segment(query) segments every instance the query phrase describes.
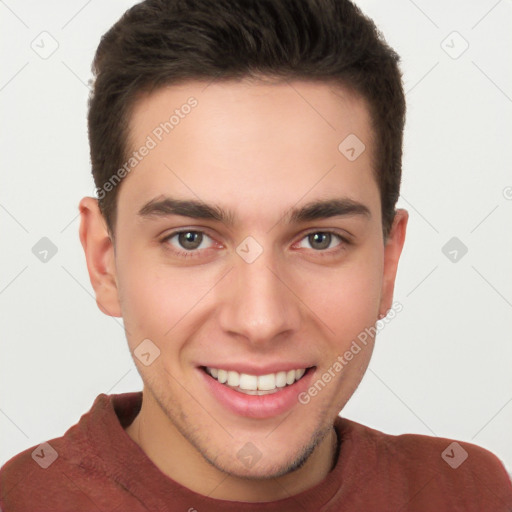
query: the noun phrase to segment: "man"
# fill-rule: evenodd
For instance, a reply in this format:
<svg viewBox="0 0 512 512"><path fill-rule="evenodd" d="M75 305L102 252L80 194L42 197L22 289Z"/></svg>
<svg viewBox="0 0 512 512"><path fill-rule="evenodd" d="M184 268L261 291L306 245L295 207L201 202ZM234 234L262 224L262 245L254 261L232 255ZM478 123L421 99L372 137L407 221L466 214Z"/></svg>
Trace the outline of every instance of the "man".
<svg viewBox="0 0 512 512"><path fill-rule="evenodd" d="M395 308L393 289L408 218L407 211L394 209L399 195L405 104L396 54L380 38L372 22L347 0L148 0L131 8L102 39L94 61L95 81L89 111L91 158L98 198L82 199L80 236L99 308L106 314L123 318L128 344L145 385L142 393L98 397L90 412L60 438L23 452L5 465L1 474L1 505L3 512L29 510L173 511L260 510L298 511L377 510L512 510L512 486L500 461L491 453L471 444L417 435L390 436L338 416L360 382L369 363L375 340L375 323Z"/></svg>

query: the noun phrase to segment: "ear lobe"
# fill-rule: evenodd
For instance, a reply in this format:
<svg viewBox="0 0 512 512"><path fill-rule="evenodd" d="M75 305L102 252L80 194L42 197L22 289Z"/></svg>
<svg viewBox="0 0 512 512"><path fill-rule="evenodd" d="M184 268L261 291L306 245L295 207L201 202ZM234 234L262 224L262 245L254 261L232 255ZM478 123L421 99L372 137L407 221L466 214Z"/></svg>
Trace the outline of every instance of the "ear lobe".
<svg viewBox="0 0 512 512"><path fill-rule="evenodd" d="M407 223L409 215L405 209L397 209L395 216L384 250L384 260L383 279L380 309L380 314L384 318L392 305L394 288L399 259L402 251L405 240Z"/></svg>
<svg viewBox="0 0 512 512"><path fill-rule="evenodd" d="M85 254L90 281L95 292L97 305L102 312L109 316L122 317L117 286L114 247L104 218L99 208L97 199L90 197L84 197L79 204L81 220L79 232L80 240Z"/></svg>

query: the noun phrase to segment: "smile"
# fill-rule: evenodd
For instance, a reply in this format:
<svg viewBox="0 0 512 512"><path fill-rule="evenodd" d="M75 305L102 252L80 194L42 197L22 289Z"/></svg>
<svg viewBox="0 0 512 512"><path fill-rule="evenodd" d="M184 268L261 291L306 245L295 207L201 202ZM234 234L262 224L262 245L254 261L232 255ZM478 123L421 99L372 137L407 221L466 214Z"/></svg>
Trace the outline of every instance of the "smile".
<svg viewBox="0 0 512 512"><path fill-rule="evenodd" d="M220 369L216 368L204 367L204 369L207 373L221 384L231 388L238 392L250 395L263 395L275 393L281 389L291 385L300 380L306 372L308 368L303 368L286 371L280 371L258 376L245 373L240 373L236 371Z"/></svg>

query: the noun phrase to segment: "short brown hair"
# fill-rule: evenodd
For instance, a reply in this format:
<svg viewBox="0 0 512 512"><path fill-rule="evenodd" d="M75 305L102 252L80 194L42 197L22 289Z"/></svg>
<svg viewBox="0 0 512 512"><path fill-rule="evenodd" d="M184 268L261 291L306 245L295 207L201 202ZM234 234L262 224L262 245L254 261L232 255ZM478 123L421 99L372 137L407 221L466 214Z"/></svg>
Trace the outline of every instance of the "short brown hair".
<svg viewBox="0 0 512 512"><path fill-rule="evenodd" d="M298 79L331 82L350 88L365 99L369 108L376 141L374 151L374 175L380 191L384 240L388 236L395 214L395 207L400 191L403 130L405 121L405 100L399 67L399 57L386 43L373 22L348 0L146 0L129 9L102 38L97 50L92 67L95 79L89 102L88 122L92 172L97 189L100 208L110 231L114 232L118 186L104 186L115 174L127 159L130 113L139 93L190 80L234 80L255 77L270 77L277 80Z"/></svg>

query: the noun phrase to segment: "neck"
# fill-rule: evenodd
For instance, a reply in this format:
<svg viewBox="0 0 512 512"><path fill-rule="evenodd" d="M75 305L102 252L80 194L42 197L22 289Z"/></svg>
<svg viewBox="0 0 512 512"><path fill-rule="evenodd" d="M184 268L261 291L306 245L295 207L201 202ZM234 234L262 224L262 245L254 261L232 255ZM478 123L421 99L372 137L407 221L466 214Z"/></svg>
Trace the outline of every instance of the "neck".
<svg viewBox="0 0 512 512"><path fill-rule="evenodd" d="M280 477L268 479L249 479L227 474L209 463L193 445L183 436L151 397L151 393L144 391L144 398L140 412L131 425L126 428L127 433L141 448L152 462L168 477L191 490L199 494L222 500L249 502L265 502L288 498L315 486L323 480L336 464L338 448L337 436L334 426L317 446L311 455L301 467Z"/></svg>

